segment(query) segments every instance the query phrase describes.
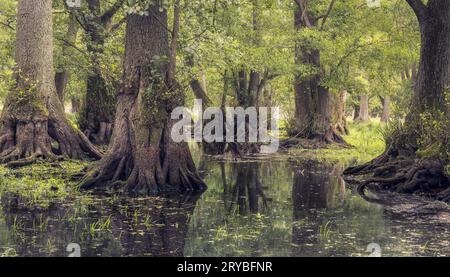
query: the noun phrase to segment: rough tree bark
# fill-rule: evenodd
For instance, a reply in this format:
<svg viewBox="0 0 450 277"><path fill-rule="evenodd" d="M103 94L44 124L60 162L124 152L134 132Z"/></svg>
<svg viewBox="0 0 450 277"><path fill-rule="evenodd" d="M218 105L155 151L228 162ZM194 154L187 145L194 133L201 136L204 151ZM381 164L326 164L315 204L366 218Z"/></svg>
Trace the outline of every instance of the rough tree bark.
<svg viewBox="0 0 450 277"><path fill-rule="evenodd" d="M82 183L82 187L86 189L108 185L122 188L133 194L153 194L163 191L202 191L207 187L199 176L186 142L176 143L171 139L171 128L176 121L170 118L170 113L175 107L183 105L184 95L176 81L167 77L174 75L169 70L174 70L174 66L170 65L164 57L170 57L167 23L167 10L156 4L149 6L149 16L140 16L136 14L128 14L127 19L124 70L124 88L119 92L116 113L115 126L109 149L105 157L96 164L89 170Z"/></svg>
<svg viewBox="0 0 450 277"><path fill-rule="evenodd" d="M415 84L413 104L400 138L391 143L383 154L372 161L366 164L346 169L343 173L347 175L358 174L369 174L373 176L359 185L358 190L362 193L366 185L406 193L425 193L431 197L450 202L450 181L444 169L445 161L435 158L427 158L419 159L416 154L417 146L404 142L414 140L417 132L410 132L411 129L419 130L423 120L419 114L426 112L433 114L442 113L448 116L449 112L445 99L445 91L449 84L450 40L450 0L429 0L426 5L420 0L406 0L417 16L419 23L421 35L421 41L420 62Z"/></svg>
<svg viewBox="0 0 450 277"><path fill-rule="evenodd" d="M16 38L16 51L15 55L17 67L15 71L16 84L7 97L1 117L0 156L0 162L8 163L12 166L17 166L32 163L38 158L54 159L59 154L69 158L83 158L87 156L100 159L101 153L94 148L82 133L72 127L65 117L63 106L56 92L54 79L53 60L52 0L20 0L18 6Z"/></svg>
<svg viewBox="0 0 450 277"><path fill-rule="evenodd" d="M334 127L332 116L331 97L329 89L320 84L322 79L323 71L320 60L320 51L316 49L307 49L297 44L295 50L295 64L306 64L311 65L320 72L307 76L301 76L297 74L294 81L296 120L296 129L289 132L291 136L311 139L318 139L327 143L345 143ZM294 26L297 31L306 28L313 28L317 27L317 20L312 16L310 11L307 10L305 1L301 0L296 0L297 5L294 14Z"/></svg>

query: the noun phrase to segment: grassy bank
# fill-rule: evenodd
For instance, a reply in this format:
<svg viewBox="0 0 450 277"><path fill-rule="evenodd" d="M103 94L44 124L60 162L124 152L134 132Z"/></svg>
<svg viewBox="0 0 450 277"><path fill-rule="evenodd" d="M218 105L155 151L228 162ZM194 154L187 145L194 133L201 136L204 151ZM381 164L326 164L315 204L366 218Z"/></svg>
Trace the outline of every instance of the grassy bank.
<svg viewBox="0 0 450 277"><path fill-rule="evenodd" d="M288 154L291 159L306 158L317 159L324 162L335 163L344 163L345 165L358 164L369 161L382 153L386 147L381 133L383 126L377 119L366 123L349 123L349 134L344 137L345 141L353 147L344 148L337 145L331 145L324 149L289 149Z"/></svg>

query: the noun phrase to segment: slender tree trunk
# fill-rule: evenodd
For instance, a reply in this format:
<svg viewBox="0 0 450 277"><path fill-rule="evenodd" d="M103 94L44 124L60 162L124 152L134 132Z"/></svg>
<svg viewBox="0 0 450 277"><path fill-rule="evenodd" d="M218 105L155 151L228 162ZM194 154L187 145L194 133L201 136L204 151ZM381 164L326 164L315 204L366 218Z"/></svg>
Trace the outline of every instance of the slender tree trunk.
<svg viewBox="0 0 450 277"><path fill-rule="evenodd" d="M381 122L386 123L390 120L390 96L386 96L382 97L383 110L381 118Z"/></svg>
<svg viewBox="0 0 450 277"><path fill-rule="evenodd" d="M353 104L353 121L356 121L357 120L359 115L360 105L358 104Z"/></svg>
<svg viewBox="0 0 450 277"><path fill-rule="evenodd" d="M261 85L263 85L263 82L259 73L253 70L248 70L242 65L240 69L235 71L234 76L234 82L235 84L234 89L237 106L241 107L245 109L251 107L258 107L258 92ZM243 142L229 143L229 147L233 155L240 156L251 154L260 153L260 145L257 143L245 141L247 142ZM246 136L246 140L248 139L249 129L249 122L246 118L245 122ZM235 120L235 130L237 127L237 120Z"/></svg>
<svg viewBox="0 0 450 277"><path fill-rule="evenodd" d="M64 63L55 74L55 81L56 91L61 101L64 106L65 98L65 92L67 84L69 81L70 74L67 67ZM69 45L75 42L79 26L74 15L72 13L69 17L68 28L66 36L64 39L62 53L64 57L68 57L70 54L69 49Z"/></svg>
<svg viewBox="0 0 450 277"><path fill-rule="evenodd" d="M266 82L262 76L262 74L253 68L248 68L242 65L237 69L235 71L235 94L238 106L245 108L254 107L258 110L260 93L264 87ZM255 47L257 47L261 45L262 38L260 16L261 9L259 0L252 0L252 19L253 35L249 40L249 44ZM232 153L239 156L243 155L259 153L260 151L260 146L258 143L244 142L236 143L229 144ZM248 134L249 123L246 119L245 125L246 131L246 139Z"/></svg>
<svg viewBox="0 0 450 277"><path fill-rule="evenodd" d="M171 110L184 104L184 95L180 87L175 80L168 80L170 64L161 60L153 60L157 57L169 57L169 47L167 27L167 11L158 4L154 4L149 7L149 16L140 16L136 14L128 14L127 19L124 70L124 88L119 93L116 113L115 126L108 152L104 158L95 165L87 174L83 182L83 188L89 188L107 185L118 186L136 194L154 194L160 191L200 191L207 187L200 178L186 142L176 143L171 138L171 129L175 121L170 118Z"/></svg>
<svg viewBox="0 0 450 277"><path fill-rule="evenodd" d="M360 98L359 112L358 116L357 121L364 122L370 121L368 120L370 119L369 112L369 99L368 95L361 95Z"/></svg>
<svg viewBox="0 0 450 277"><path fill-rule="evenodd" d="M53 61L52 0L20 0L18 6L16 42L16 87L9 92L1 117L2 131L0 138L0 156L1 162L17 161L10 165L21 165L31 163L37 158L55 158L55 155L60 154L70 158L82 158L88 155L98 159L101 155L87 140L82 133L74 129L65 117L63 106L56 92L54 78Z"/></svg>
<svg viewBox="0 0 450 277"><path fill-rule="evenodd" d="M79 112L80 106L81 104L79 99L75 97L72 97L71 100L71 113L74 113L75 114Z"/></svg>
<svg viewBox="0 0 450 277"><path fill-rule="evenodd" d="M207 95L206 86L205 82L198 79L193 79L190 83L191 88L193 91L196 99L201 99L203 103L203 113L208 107L212 107L213 104L211 100ZM213 142L209 143L204 141L200 144L202 145L202 149L205 154L212 155L221 155L225 153L225 148L226 144L223 142Z"/></svg>

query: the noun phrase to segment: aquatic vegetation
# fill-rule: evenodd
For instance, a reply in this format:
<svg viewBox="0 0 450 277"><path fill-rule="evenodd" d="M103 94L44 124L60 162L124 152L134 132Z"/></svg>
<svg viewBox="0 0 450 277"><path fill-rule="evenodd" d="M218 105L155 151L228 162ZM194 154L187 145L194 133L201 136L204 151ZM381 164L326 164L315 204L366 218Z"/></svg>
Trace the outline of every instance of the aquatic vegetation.
<svg viewBox="0 0 450 277"><path fill-rule="evenodd" d="M75 161L64 161L58 164L42 162L16 169L9 169L4 167L0 167L0 196L4 195L8 195L11 202L11 208L47 208L53 202L62 201L69 198L75 198L81 195L78 190L76 182L71 180L71 176L80 172L86 163Z"/></svg>

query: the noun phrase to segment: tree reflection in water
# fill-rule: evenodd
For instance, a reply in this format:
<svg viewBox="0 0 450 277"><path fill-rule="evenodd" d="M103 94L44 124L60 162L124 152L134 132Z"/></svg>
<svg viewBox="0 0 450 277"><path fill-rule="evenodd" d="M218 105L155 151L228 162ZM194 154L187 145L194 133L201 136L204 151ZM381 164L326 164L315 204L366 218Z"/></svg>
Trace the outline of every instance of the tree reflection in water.
<svg viewBox="0 0 450 277"><path fill-rule="evenodd" d="M0 239L3 245L10 245L19 256L67 256L66 248L69 243L80 243L82 256L183 256L185 242L189 221L199 196L185 196L180 198L144 198L140 199L128 198L117 199L113 201L109 198L104 198L88 203L79 203L73 206L67 206L63 204L55 204L44 211L17 209L10 209L10 205L3 204L2 211L3 215L0 214L0 233L10 234ZM10 203L11 201L6 201L2 198L2 203ZM16 199L12 201L21 201Z"/></svg>
<svg viewBox="0 0 450 277"><path fill-rule="evenodd" d="M338 165L327 165L314 161L306 161L297 168L295 170L292 190L293 208L293 219L295 223L292 226L292 242L295 247L294 252L302 253L300 255L320 255L316 249L311 249L310 246L320 244L320 240L326 239L332 223L326 215L326 210L335 210L344 206L346 198L346 193L345 182L341 176L342 166ZM315 222L315 228L311 228L309 222ZM323 222L317 230L317 224Z"/></svg>
<svg viewBox="0 0 450 277"><path fill-rule="evenodd" d="M266 209L268 205L268 198L265 196L260 178L261 163L251 162L245 163L234 163L231 168L232 172L232 184L228 184L225 174L225 169L224 164L221 164L221 171L224 189L225 206L228 202L228 210L230 213L236 208L238 212L242 215L250 213L255 214L261 212L261 209Z"/></svg>

